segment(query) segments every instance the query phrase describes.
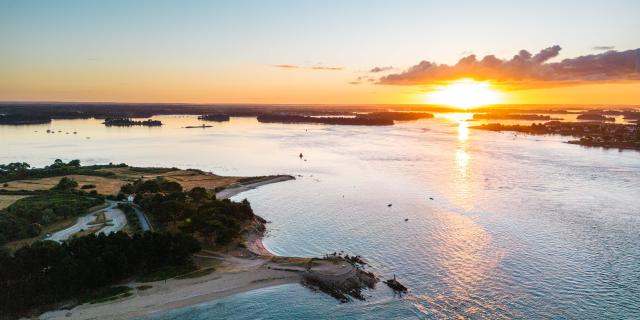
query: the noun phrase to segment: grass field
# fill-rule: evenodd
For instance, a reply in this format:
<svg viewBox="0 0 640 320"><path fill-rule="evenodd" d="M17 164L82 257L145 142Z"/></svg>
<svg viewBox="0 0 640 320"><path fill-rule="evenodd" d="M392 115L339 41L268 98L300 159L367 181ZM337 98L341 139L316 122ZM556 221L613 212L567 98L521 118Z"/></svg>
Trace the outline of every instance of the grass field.
<svg viewBox="0 0 640 320"><path fill-rule="evenodd" d="M86 184L92 184L96 186L95 190L100 194L108 195L113 194L117 194L121 186L127 183L126 181L95 176L75 175L67 175L66 177L70 178L78 182L79 187ZM9 190L26 190L30 191L41 190L48 190L55 186L60 180L62 176L51 177L29 180L18 180L7 182L8 186L1 189Z"/></svg>
<svg viewBox="0 0 640 320"><path fill-rule="evenodd" d="M144 180L154 179L158 177L163 177L168 180L178 182L185 190L189 190L195 187L202 187L206 189L213 189L229 185L239 181L242 177L229 177L203 173L195 170L174 170L168 169L155 172L149 168L150 172L144 171L138 171L127 168L104 168L97 171L106 171L115 173L115 176L109 178L105 177L80 175L66 175L66 177L73 179L78 183L78 188L88 184L95 185L95 189L99 194L106 195L116 195L119 191L122 185L129 183L141 178ZM25 190L29 191L44 190L50 189L56 185L63 176L18 180L8 182L6 187L0 187L0 189L4 189L12 191ZM0 197L0 210L4 203ZM8 199L5 201L11 201L5 207L14 202Z"/></svg>
<svg viewBox="0 0 640 320"><path fill-rule="evenodd" d="M26 195L0 195L0 210L5 208L9 206L18 200L27 197Z"/></svg>

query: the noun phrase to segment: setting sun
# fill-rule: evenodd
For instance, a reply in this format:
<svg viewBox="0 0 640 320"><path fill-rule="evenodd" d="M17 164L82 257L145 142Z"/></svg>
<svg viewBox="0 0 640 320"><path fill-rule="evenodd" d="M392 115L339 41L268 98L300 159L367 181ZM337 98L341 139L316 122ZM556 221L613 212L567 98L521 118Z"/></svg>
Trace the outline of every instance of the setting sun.
<svg viewBox="0 0 640 320"><path fill-rule="evenodd" d="M484 105L495 104L501 102L501 95L499 91L494 90L488 82L480 82L470 79L461 79L442 86L438 86L435 91L428 94L426 98L428 103L452 106L467 109Z"/></svg>

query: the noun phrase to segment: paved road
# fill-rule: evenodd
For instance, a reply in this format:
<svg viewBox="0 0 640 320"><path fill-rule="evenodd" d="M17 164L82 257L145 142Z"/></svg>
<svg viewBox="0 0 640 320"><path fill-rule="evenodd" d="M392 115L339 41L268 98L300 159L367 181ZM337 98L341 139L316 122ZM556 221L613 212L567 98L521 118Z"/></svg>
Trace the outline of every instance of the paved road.
<svg viewBox="0 0 640 320"><path fill-rule="evenodd" d="M106 219L112 221L108 223L113 225L107 226L98 231L98 233L103 233L107 234L113 232L118 232L125 226L127 222L125 214L121 210L117 209L117 202L108 200L109 208L97 210L86 215L79 217L77 222L72 226L54 233L49 237L44 239L60 242L66 240L74 234L82 230L86 230L91 227L90 223L94 221L97 213L104 210Z"/></svg>
<svg viewBox="0 0 640 320"><path fill-rule="evenodd" d="M150 224L147 218L141 210L135 205L133 205L134 211L138 219L140 225L143 232L146 231L152 231L151 225Z"/></svg>

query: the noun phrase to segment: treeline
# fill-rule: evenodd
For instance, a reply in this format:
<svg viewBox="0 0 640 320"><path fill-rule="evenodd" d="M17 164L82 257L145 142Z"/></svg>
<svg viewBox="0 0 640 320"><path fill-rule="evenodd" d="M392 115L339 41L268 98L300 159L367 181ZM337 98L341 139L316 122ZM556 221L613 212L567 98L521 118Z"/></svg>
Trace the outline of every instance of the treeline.
<svg viewBox="0 0 640 320"><path fill-rule="evenodd" d="M304 123L319 124L342 125L365 125L374 126L393 125L394 123L393 119L377 118L349 117L317 117L297 115L287 114L266 114L257 116L257 120L262 123Z"/></svg>
<svg viewBox="0 0 640 320"><path fill-rule="evenodd" d="M150 126L148 127L155 126L162 126L162 122L158 120L154 120L150 119L139 121L133 120L130 118L108 118L102 123L106 126Z"/></svg>
<svg viewBox="0 0 640 320"><path fill-rule="evenodd" d="M242 226L254 219L254 213L248 201L234 202L227 200L219 200L215 198L215 194L209 193L205 188L197 187L185 192L180 184L160 178L154 180L138 181L132 184L123 185L119 197L123 197L128 194L136 194L135 201L143 210L150 219L154 222L154 226L158 226L171 230L179 230L194 235L209 245L223 245L228 243L240 233Z"/></svg>
<svg viewBox="0 0 640 320"><path fill-rule="evenodd" d="M409 121L423 119L432 118L435 116L431 113L419 112L373 112L371 113L357 114L357 118L364 119L381 119L401 121Z"/></svg>
<svg viewBox="0 0 640 320"><path fill-rule="evenodd" d="M72 160L66 163L60 159L56 159L52 164L43 168L32 168L27 162L17 162L6 164L0 164L0 182L6 182L21 179L35 179L73 174L82 175L109 177L116 175L114 173L100 170L98 169L108 168L127 167L127 164L121 164L113 165L114 164L105 165L81 166L80 160Z"/></svg>
<svg viewBox="0 0 640 320"><path fill-rule="evenodd" d="M8 207L0 210L0 245L16 240L34 237L40 235L44 227L59 221L84 214L92 207L103 203L104 199L93 191L90 193L72 190L77 186L77 182L65 177L52 189L38 194L21 199L12 204Z"/></svg>
<svg viewBox="0 0 640 320"><path fill-rule="evenodd" d="M39 124L45 124L50 123L52 119L50 117L42 115L33 115L12 114L8 115L0 115L0 124L5 125L18 125Z"/></svg>
<svg viewBox="0 0 640 320"><path fill-rule="evenodd" d="M17 318L36 308L43 309L56 307L56 303L68 301L96 291L97 289L112 285L135 276L147 274L164 268L192 264L191 255L201 249L197 240L183 233L153 233L149 232L132 236L120 232L107 235L102 234L76 238L61 244L51 241L37 242L30 246L21 248L12 255L0 250L0 319Z"/></svg>
<svg viewBox="0 0 640 320"><path fill-rule="evenodd" d="M208 114L204 115L198 116L198 119L201 120L206 121L225 122L230 120L230 116L226 114Z"/></svg>
<svg viewBox="0 0 640 320"><path fill-rule="evenodd" d="M477 113L473 115L473 120L537 120L552 120L552 117L548 115L526 114L513 114L493 113L479 114ZM554 118L553 118L555 120L559 120Z"/></svg>

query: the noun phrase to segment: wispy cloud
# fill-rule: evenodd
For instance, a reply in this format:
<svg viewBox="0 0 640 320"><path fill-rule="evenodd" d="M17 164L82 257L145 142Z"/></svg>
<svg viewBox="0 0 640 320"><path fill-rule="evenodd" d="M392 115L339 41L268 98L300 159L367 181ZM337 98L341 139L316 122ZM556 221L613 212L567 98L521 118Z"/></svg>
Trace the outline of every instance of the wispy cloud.
<svg viewBox="0 0 640 320"><path fill-rule="evenodd" d="M320 70L337 71L345 69L342 67L336 67L318 66L314 66L310 68L314 70Z"/></svg>
<svg viewBox="0 0 640 320"><path fill-rule="evenodd" d="M275 64L277 65L273 65L273 67L284 69L296 69L300 68L300 67L296 65L286 64Z"/></svg>
<svg viewBox="0 0 640 320"><path fill-rule="evenodd" d="M558 56L561 50L560 46L556 45L542 50L534 55L523 49L510 59L500 59L492 55L488 55L479 60L473 55L466 56L453 65L441 64L427 61L423 61L400 73L392 74L380 78L377 83L389 85L424 85L445 82L465 78L472 78L478 80L490 80L515 87L521 86L525 87L542 86L565 85L575 82L600 81L640 80L640 49L621 51L609 51L598 54L581 56L573 58L565 59L559 62L549 62L549 60Z"/></svg>
<svg viewBox="0 0 640 320"><path fill-rule="evenodd" d="M376 73L388 71L393 70L393 67L391 66L387 66L385 67L375 67L369 70L370 73Z"/></svg>
<svg viewBox="0 0 640 320"><path fill-rule="evenodd" d="M360 76L355 79L355 80L348 82L349 84L356 85L361 84L364 82L376 82L377 80L377 78L368 76L364 75L366 76Z"/></svg>
<svg viewBox="0 0 640 320"><path fill-rule="evenodd" d="M325 66L320 66L320 65L308 67L301 66L290 64L277 64L272 66L277 68L284 69L298 69L319 70L338 71L344 69L343 67Z"/></svg>
<svg viewBox="0 0 640 320"><path fill-rule="evenodd" d="M593 50L602 51L606 51L615 49L615 47L613 46L596 46L592 47Z"/></svg>

